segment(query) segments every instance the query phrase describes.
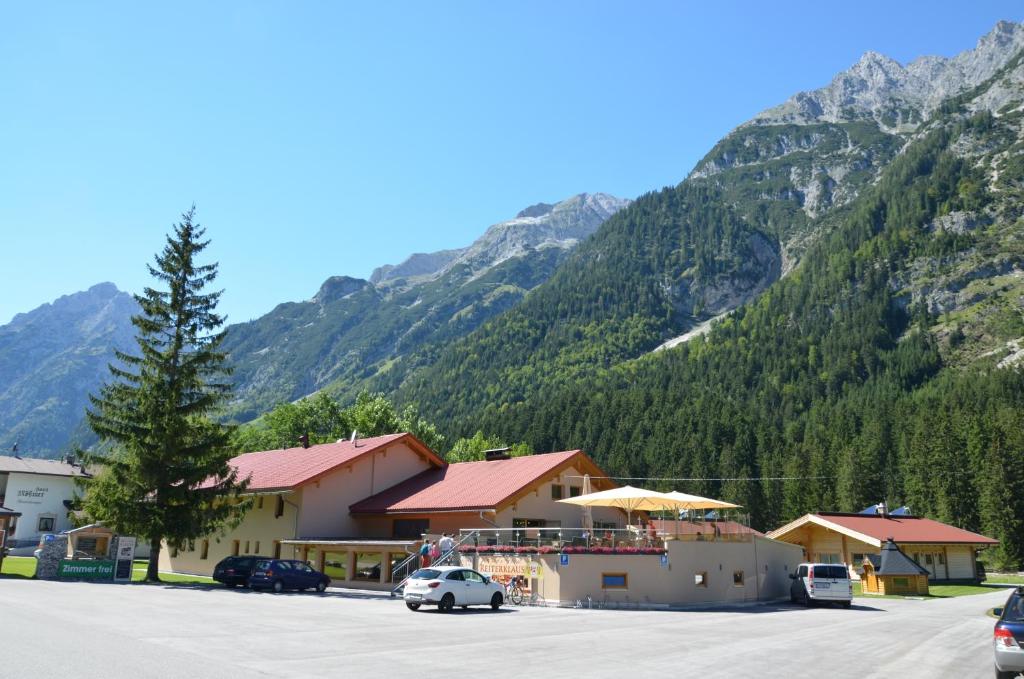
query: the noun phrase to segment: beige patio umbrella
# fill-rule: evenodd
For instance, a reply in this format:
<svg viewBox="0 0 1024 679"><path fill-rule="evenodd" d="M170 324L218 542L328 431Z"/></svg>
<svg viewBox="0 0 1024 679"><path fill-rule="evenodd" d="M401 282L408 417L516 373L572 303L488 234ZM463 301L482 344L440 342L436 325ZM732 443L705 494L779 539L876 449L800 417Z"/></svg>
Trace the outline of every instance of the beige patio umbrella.
<svg viewBox="0 0 1024 679"><path fill-rule="evenodd" d="M678 509L722 509L739 508L741 505L695 495L688 494L676 491L671 491L665 495L685 504L679 506ZM679 515L677 510L676 515L676 534L678 535L678 529Z"/></svg>
<svg viewBox="0 0 1024 679"><path fill-rule="evenodd" d="M593 535L593 519L591 506L585 505L583 508L583 527L589 537ZM592 484L589 474L585 474L583 480L581 495L587 495L592 493Z"/></svg>
<svg viewBox="0 0 1024 679"><path fill-rule="evenodd" d="M631 511L654 511L668 509L682 509L687 508L686 503L663 493L646 489L627 486L582 495L575 497L558 500L559 502L586 507L600 506L615 507L627 511L627 523L631 523Z"/></svg>

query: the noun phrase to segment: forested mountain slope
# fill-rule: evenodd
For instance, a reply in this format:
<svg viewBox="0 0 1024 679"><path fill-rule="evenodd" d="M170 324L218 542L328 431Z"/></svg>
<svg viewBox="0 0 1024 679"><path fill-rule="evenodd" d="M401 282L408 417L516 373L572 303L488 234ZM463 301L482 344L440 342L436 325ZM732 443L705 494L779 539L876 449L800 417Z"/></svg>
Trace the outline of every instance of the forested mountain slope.
<svg viewBox="0 0 1024 679"><path fill-rule="evenodd" d="M764 163L818 163L814 148L758 160L762 170L737 165L695 175L677 187L645 196L607 222L554 276L517 307L454 345L432 366L395 393L462 436L477 428L545 450L584 447L616 475L705 479L671 485L740 502L750 510L756 527L770 527L808 510L857 510L882 498L909 503L914 510L1003 539L999 558L1011 564L1024 559L1024 380L1015 365L1024 339L1024 125L1024 69L1020 53L1008 55L988 79L937 105L918 122L891 132L870 118L855 152L880 161L836 199L806 210L806 196L757 190L752 184L779 176L779 166L766 173ZM705 338L637 360L629 360L711 310L702 305L726 288L743 304ZM770 284L772 258L753 255L761 239L782 249L799 237L803 254L789 275ZM1017 39L1021 27L1001 25L996 30ZM851 135L850 123L827 123ZM753 124L735 132L749 140ZM720 145L698 169L723 153ZM828 143L828 153L840 152L841 144ZM800 174L790 166L787 181Z"/></svg>
<svg viewBox="0 0 1024 679"><path fill-rule="evenodd" d="M224 346L235 369L235 400L231 408L232 416L245 422L280 402L290 401L322 389L356 392L365 380L381 373L397 375L427 360L438 347L477 328L482 322L516 305L528 291L544 282L577 244L595 231L607 218L631 202L604 194L581 194L555 204L539 204L522 211L516 218L492 226L468 248L414 255L401 264L378 268L368 281L341 276L329 279L310 301L282 304L258 320L231 326Z"/></svg>

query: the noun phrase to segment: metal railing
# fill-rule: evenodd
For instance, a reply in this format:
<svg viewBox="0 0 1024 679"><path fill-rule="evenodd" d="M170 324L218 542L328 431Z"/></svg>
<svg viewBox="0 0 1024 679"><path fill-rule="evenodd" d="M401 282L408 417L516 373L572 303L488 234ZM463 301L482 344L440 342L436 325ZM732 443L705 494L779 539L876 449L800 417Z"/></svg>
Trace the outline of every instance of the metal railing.
<svg viewBox="0 0 1024 679"><path fill-rule="evenodd" d="M420 568L420 555L418 551L411 554L392 569L391 578L392 583L398 582L391 591L392 596L398 595L403 589L410 575ZM479 531L473 530L460 532L460 536L451 550L441 554L436 560L431 561L431 566L440 566L451 565L459 553L459 547L468 542L477 543Z"/></svg>
<svg viewBox="0 0 1024 679"><path fill-rule="evenodd" d="M698 542L750 542L754 533L735 529L735 523L724 530L714 522L697 523L682 521L678 528L669 521L662 531L638 526L627 528L598 528L591 531L580 528L568 528L552 527L464 529L462 534L479 533L478 547L508 546L515 547L552 547L556 548L575 547L593 548L598 547L663 547L666 541L676 540Z"/></svg>

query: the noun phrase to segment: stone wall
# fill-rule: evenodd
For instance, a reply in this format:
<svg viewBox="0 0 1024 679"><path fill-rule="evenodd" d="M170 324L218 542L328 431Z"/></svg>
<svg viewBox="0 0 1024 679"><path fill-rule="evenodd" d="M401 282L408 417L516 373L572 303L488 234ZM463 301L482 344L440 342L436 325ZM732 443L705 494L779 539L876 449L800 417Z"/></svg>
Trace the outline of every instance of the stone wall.
<svg viewBox="0 0 1024 679"><path fill-rule="evenodd" d="M42 548L40 555L37 560L36 577L40 579L57 579L60 562L66 558L67 553L68 539L66 535L55 535L49 542L45 542Z"/></svg>

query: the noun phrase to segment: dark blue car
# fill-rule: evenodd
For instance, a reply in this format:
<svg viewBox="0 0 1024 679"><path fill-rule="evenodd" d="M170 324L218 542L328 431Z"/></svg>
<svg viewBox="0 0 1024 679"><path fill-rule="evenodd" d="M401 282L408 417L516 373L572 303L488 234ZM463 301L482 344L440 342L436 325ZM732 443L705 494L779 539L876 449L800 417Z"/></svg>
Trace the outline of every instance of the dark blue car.
<svg viewBox="0 0 1024 679"><path fill-rule="evenodd" d="M330 578L325 574L314 569L305 562L297 560L269 559L261 559L256 562L249 580L249 588L254 589L272 589L276 594L286 590L299 590L314 589L319 592L324 592L330 583Z"/></svg>
<svg viewBox="0 0 1024 679"><path fill-rule="evenodd" d="M994 629L995 673L997 679L1012 679L1024 670L1024 601L1024 587L1020 587L1011 593L1004 607L995 609L994 613L999 616Z"/></svg>

